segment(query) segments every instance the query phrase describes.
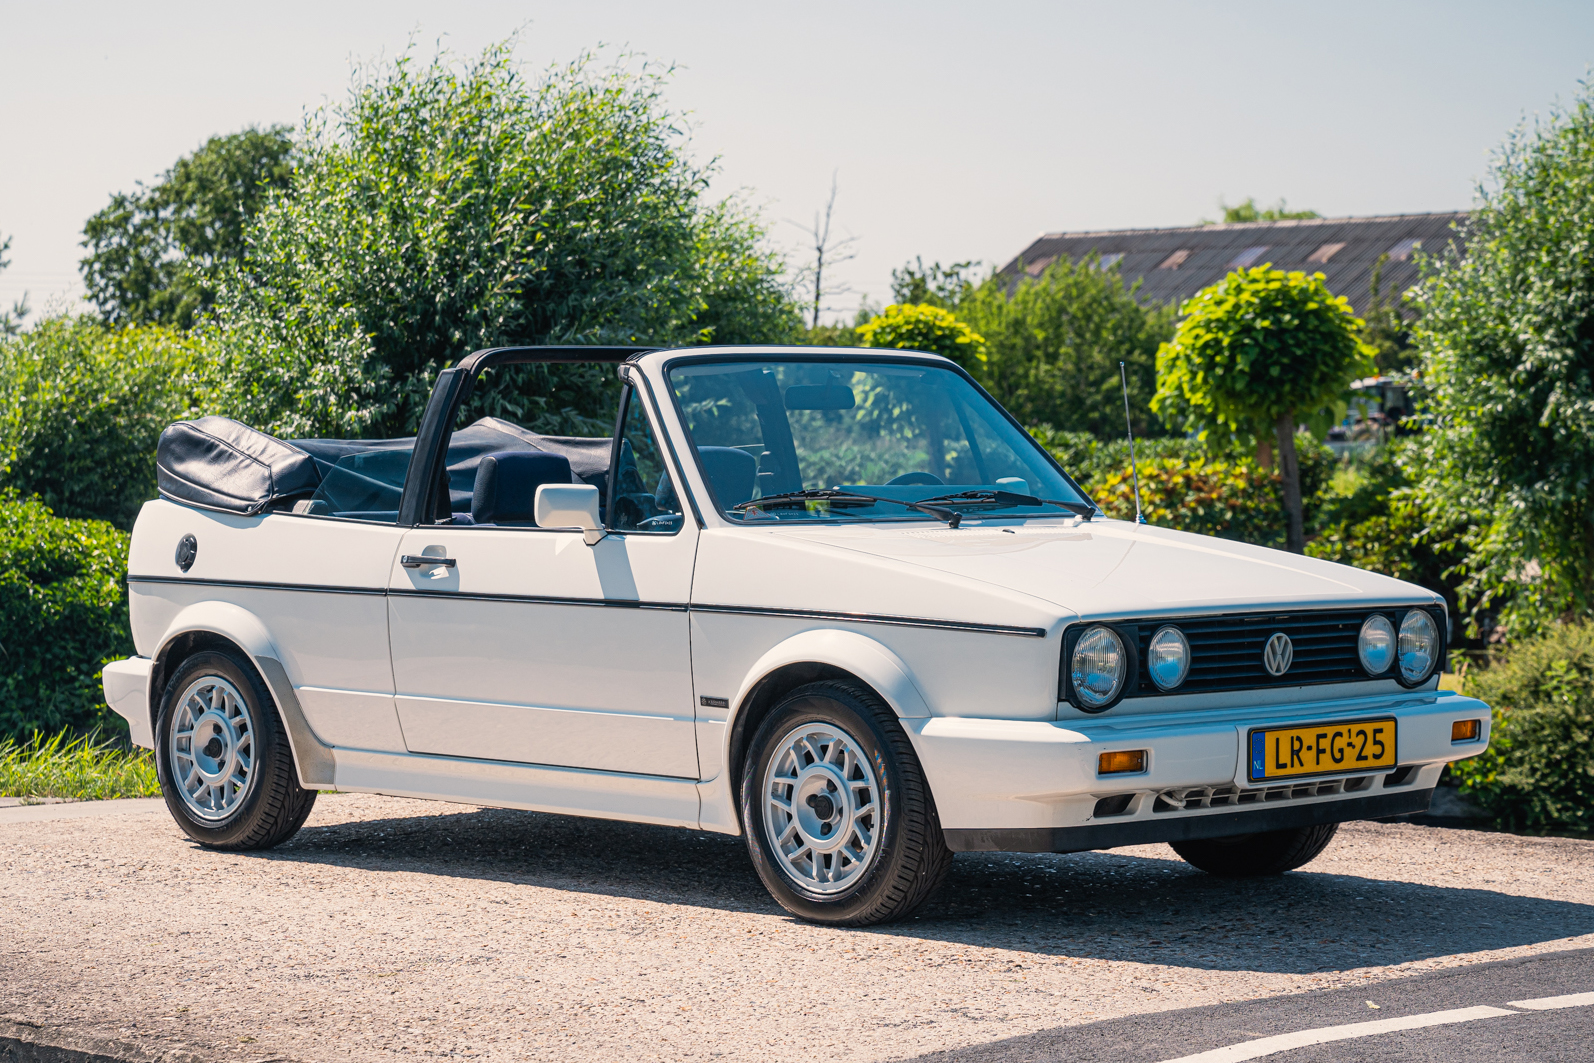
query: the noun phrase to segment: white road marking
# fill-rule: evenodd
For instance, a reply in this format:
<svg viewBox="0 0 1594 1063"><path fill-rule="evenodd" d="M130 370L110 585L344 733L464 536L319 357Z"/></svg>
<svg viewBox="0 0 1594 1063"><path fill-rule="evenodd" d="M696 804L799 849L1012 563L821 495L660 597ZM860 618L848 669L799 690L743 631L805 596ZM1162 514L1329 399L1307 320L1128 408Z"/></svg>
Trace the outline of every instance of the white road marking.
<svg viewBox="0 0 1594 1063"><path fill-rule="evenodd" d="M1164 1063L1238 1063L1297 1048L1397 1031L1472 1021L1521 1013L1488 1006L1478 1006L1405 1017L1327 1027L1262 1038L1170 1060Z"/></svg>
<svg viewBox="0 0 1594 1063"><path fill-rule="evenodd" d="M1509 1007L1538 1011L1594 1005L1594 992L1508 1002Z"/></svg>

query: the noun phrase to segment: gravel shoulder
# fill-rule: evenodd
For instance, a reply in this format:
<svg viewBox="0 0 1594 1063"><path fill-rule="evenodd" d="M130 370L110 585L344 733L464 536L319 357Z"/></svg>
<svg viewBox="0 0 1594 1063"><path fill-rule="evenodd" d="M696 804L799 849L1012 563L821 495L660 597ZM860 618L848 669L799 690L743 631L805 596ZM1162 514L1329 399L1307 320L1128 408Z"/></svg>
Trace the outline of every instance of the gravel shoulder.
<svg viewBox="0 0 1594 1063"><path fill-rule="evenodd" d="M165 815L131 814L37 822L0 822L0 1019L65 1034L221 1059L375 1059L442 1055L492 1059L786 1059L799 1052L856 1060L892 1060L1109 1018L1379 982L1426 971L1594 945L1594 843L1397 824L1348 824L1323 856L1300 872L1261 882L1218 881L1191 870L1162 845L1067 856L958 855L946 886L916 920L854 932L805 926L784 915L762 891L738 839L678 830L359 795L323 795L304 831L275 852L251 855L208 853L187 841Z"/></svg>

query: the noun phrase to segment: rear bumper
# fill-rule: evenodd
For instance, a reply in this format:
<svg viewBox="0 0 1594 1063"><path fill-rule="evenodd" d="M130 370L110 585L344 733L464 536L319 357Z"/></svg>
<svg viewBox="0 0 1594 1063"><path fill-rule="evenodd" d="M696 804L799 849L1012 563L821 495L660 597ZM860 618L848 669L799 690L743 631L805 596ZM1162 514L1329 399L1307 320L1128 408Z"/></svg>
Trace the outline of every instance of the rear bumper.
<svg viewBox="0 0 1594 1063"><path fill-rule="evenodd" d="M153 748L152 724L149 708L149 686L153 660L145 657L134 657L107 664L103 669L102 684L107 704L128 723L132 745L139 747Z"/></svg>
<svg viewBox="0 0 1594 1063"><path fill-rule="evenodd" d="M1204 839L1418 813L1428 808L1434 789L1396 791L1365 797L1317 803L1212 814L1119 822L1104 822L1068 827L996 830L965 829L944 831L947 846L954 851L1039 852L1065 853L1107 849L1123 846Z"/></svg>

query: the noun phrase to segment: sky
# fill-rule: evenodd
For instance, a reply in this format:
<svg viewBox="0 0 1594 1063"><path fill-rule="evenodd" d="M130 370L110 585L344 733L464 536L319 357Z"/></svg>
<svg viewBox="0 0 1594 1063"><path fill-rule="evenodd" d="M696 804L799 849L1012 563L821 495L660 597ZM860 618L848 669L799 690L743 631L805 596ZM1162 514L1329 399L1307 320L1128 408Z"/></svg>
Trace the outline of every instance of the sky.
<svg viewBox="0 0 1594 1063"><path fill-rule="evenodd" d="M1007 262L1041 232L1189 225L1249 196L1338 217L1466 209L1496 147L1511 128L1573 97L1594 60L1594 3L1221 3L1139 0L1135 3L761 3L455 0L451 3L274 0L271 5L143 2L39 4L33 0L0 0L0 233L12 235L11 267L0 275L0 305L27 293L35 310L78 306L81 227L113 194L150 181L209 137L255 124L288 123L347 93L354 64L390 60L412 45L425 59L440 45L465 56L519 31L518 55L533 72L600 46L675 65L666 100L690 118L694 156L718 161L715 195L742 193L763 211L775 241L802 265L804 232L836 181L835 234L855 239L828 317L848 316L861 298L888 302L891 270L913 260Z"/></svg>

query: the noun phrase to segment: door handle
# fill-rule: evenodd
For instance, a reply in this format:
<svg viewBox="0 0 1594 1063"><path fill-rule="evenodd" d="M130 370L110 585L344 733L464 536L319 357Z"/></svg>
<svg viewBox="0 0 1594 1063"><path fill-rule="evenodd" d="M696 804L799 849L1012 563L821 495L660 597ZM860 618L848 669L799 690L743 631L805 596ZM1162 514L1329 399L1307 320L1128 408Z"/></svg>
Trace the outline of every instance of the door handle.
<svg viewBox="0 0 1594 1063"><path fill-rule="evenodd" d="M431 565L435 565L450 568L456 567L456 559L445 557L437 557L426 555L402 555L400 559L401 566L410 569L416 569Z"/></svg>

